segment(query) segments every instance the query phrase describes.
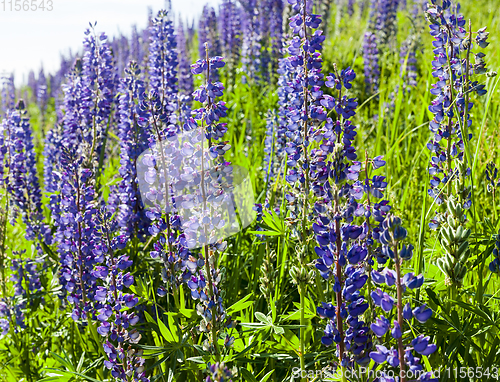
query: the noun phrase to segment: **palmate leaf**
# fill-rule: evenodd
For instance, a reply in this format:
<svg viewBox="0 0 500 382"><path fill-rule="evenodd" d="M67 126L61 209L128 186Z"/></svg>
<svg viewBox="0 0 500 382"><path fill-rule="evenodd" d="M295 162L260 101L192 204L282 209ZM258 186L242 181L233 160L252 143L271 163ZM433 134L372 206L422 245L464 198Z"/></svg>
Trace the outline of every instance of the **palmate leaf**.
<svg viewBox="0 0 500 382"><path fill-rule="evenodd" d="M250 233L259 235L272 236L284 236L286 233L286 228L283 220L276 212L272 210L273 211L263 211L262 218L264 224L265 222L265 226L261 227L264 229L261 231L250 231Z"/></svg>

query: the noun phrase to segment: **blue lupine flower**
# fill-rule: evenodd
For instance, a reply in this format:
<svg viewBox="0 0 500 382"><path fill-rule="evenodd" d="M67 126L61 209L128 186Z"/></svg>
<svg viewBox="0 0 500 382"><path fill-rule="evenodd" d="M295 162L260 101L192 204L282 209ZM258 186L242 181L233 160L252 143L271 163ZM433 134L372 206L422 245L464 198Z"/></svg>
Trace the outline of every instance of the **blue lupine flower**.
<svg viewBox="0 0 500 382"><path fill-rule="evenodd" d="M384 315L380 315L370 327L377 337L382 338L390 329L391 337L397 341L396 349L387 350L388 344L377 345L377 351L370 353L370 358L378 364L388 363L392 367L398 367L401 375L409 370L422 370L419 358L414 357L413 350L422 355L428 356L436 350L436 346L429 344L430 337L420 336L412 340L410 345L403 342L404 323L414 318L421 323L425 323L432 315L432 310L423 305L412 310L410 302L403 306L403 295L406 291L420 288L423 284L425 278L421 275L416 277L412 272L401 276L402 263L411 259L411 245L407 246L400 243L407 237L407 231L402 227L401 218L388 215L381 225L381 230L377 239L382 246L383 257L379 258L379 263L386 264L389 258L394 265L395 271L386 268L382 271L372 271L372 279L379 284L395 285L397 298L396 305L397 315L392 327ZM386 292L378 289L372 292L371 296L375 305L380 307L386 313L391 311L395 300ZM432 374L425 374L425 378L432 378ZM394 279L395 273L395 283L390 279Z"/></svg>
<svg viewBox="0 0 500 382"><path fill-rule="evenodd" d="M152 21L149 31L150 40L148 69L149 73L149 90L157 95L162 106L162 114L166 113L171 122L175 123L176 118L174 112L177 108L178 83L177 74L178 61L177 44L173 23L168 16L168 12L164 10L160 10L157 15Z"/></svg>
<svg viewBox="0 0 500 382"><path fill-rule="evenodd" d="M34 147L31 128L24 101L20 100L14 110L9 110L0 127L0 185L4 186L9 194L13 212L11 218L13 222L20 213L26 226L25 239L30 240L37 240L37 250L41 251L40 241L49 245L53 242L49 227L45 223L42 208L42 194L37 169L37 164ZM4 168L8 168L8 172L4 174Z"/></svg>
<svg viewBox="0 0 500 382"><path fill-rule="evenodd" d="M140 240L144 240L150 220L145 215L144 206L141 200L138 183L136 163L141 153L147 149L150 132L147 126L139 126L139 116L135 107L140 95L144 92L144 84L139 78L140 70L136 62L130 62L125 72L127 76L119 81L118 91L120 92L118 109L119 113L118 134L120 141L120 166L119 173L122 179L114 195L117 199L118 222L124 234L129 235L133 234L138 236Z"/></svg>

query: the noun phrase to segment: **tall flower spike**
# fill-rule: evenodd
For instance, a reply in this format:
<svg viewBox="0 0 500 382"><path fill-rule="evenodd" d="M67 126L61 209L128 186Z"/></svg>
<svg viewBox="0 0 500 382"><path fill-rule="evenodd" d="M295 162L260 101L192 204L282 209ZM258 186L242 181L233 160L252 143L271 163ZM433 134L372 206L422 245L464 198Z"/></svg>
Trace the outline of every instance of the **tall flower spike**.
<svg viewBox="0 0 500 382"><path fill-rule="evenodd" d="M13 252L12 264L10 268L12 272L10 281L14 282L14 296L5 304L4 313L0 312L6 319L14 324L15 332L17 333L22 330L26 329L25 314L27 308L35 309L38 307L32 306L34 299L31 297L41 290L42 286L40 280L40 260L35 260L23 258L25 256L25 251L20 252ZM3 330L8 330L7 325Z"/></svg>
<svg viewBox="0 0 500 382"><path fill-rule="evenodd" d="M59 279L62 286L62 293L73 307L72 318L76 321L82 320L85 324L92 317L97 285L96 280L91 274L96 264L100 262L100 253L97 248L101 239L94 219L96 212L96 192L100 165L96 165L96 158L102 164L104 157L104 131L107 126L112 104L115 76L111 63L110 51L105 36L101 35L98 42L96 37L89 28L86 32L84 43L85 52L83 60L76 60L73 70L68 76L68 81L64 88L65 93L63 125L57 161L58 180L57 189L60 193L51 195L51 209L57 230L55 237L58 244L61 265Z"/></svg>
<svg viewBox="0 0 500 382"><path fill-rule="evenodd" d="M113 105L113 96L117 79L112 56L107 37L104 33L97 36L92 28L85 31L84 46L84 52L82 60L81 95L81 119L83 137L90 149L86 160L92 162L92 167L96 167L96 187L99 188L99 179L105 156L104 147L106 140L106 136L109 126L109 120Z"/></svg>
<svg viewBox="0 0 500 382"><path fill-rule="evenodd" d="M196 121L194 133L200 143L197 147L198 153L192 158L199 157L200 179L196 199L202 202L194 207L193 216L196 217L191 227L187 226L185 230L191 239L196 237L202 247L205 268L203 272L199 271L199 277L195 277L188 283L193 297L201 299L196 311L203 317L199 329L210 334L209 341L205 341L205 347L214 351L217 358L220 359L220 350L218 344L219 335L224 327L232 326L232 321L226 317L219 285L222 277L221 273L217 266L217 252L225 249L227 243L220 241L214 242L209 230L210 227L218 227L223 220L219 210L208 211L208 204L213 197L218 196L223 204L230 195L220 189L225 189L232 178L232 165L223 158L230 146L227 141L222 141L227 130L225 123L221 123L220 119L227 116L227 109L224 102L217 99L223 95L224 86L221 82L213 82L212 72L224 67L225 63L221 57L209 57L208 44L206 50L206 58L199 60L192 65L192 74L205 74L205 83L197 90L193 94L195 100L203 104L201 108L194 110L194 117ZM234 339L226 334L225 346L231 346ZM205 167L213 162L214 168ZM207 141L209 146L204 148Z"/></svg>
<svg viewBox="0 0 500 382"><path fill-rule="evenodd" d="M0 146L0 150L4 156L4 165L8 170L8 175L4 181L14 212L12 216L13 222L20 213L26 226L25 239L30 240L38 240L51 245L51 237L50 230L44 222L44 218L42 210L42 195L37 171L35 154L30 123L23 99L18 101L16 109L8 112L6 117L3 121L0 132L3 136Z"/></svg>
<svg viewBox="0 0 500 382"><path fill-rule="evenodd" d="M365 74L365 82L367 86L367 93L372 94L377 93L380 81L379 60L381 53L390 48L394 49L394 46L390 47L391 42L395 41L394 37L397 31L397 26L396 19L399 0L372 0L370 16L368 28L364 36L363 50Z"/></svg>
<svg viewBox="0 0 500 382"><path fill-rule="evenodd" d="M364 68L365 80L367 91L370 95L378 92L379 80L380 75L379 64L379 52L377 44L378 44L376 35L372 32L366 32L364 36L363 50Z"/></svg>
<svg viewBox="0 0 500 382"><path fill-rule="evenodd" d="M162 106L161 114L165 113L172 123L176 123L176 114L174 113L177 109L178 83L177 77L178 59L176 37L174 31L173 23L168 16L168 12L164 10L160 10L157 15L152 21L152 24L149 28L150 42L148 71L149 69L149 90L153 92L157 95Z"/></svg>
<svg viewBox="0 0 500 382"><path fill-rule="evenodd" d="M156 240L150 253L152 258L162 262L164 267L162 271L162 280L169 285L175 301L177 301L180 283L188 281L199 266L203 266L203 261L197 255L190 252L187 245L186 236L181 229L181 221L178 212L178 207L172 200L172 190L177 189L178 184L182 190L182 184L180 163L182 163L182 151L178 146L179 142L178 135L181 129L177 125L169 124L169 118L164 114L161 99L153 90L149 95L142 94L139 99L139 103L136 108L139 126L150 131L149 144L149 150L141 154L137 166L141 166L139 182L150 184L147 195L143 195L143 203L148 205L146 215L151 221L148 231ZM157 292L162 296L166 295L165 290L162 286ZM184 125L194 124L192 118ZM158 173L161 178L156 183L155 179Z"/></svg>
<svg viewBox="0 0 500 382"><path fill-rule="evenodd" d="M240 13L237 4L234 0L223 0L220 6L218 23L220 40L221 40L221 52L230 66L236 66L239 58L239 52L241 45L242 35Z"/></svg>
<svg viewBox="0 0 500 382"><path fill-rule="evenodd" d="M369 353L371 359L378 364L387 364L392 373L392 368L400 369L398 374L400 382L407 382L407 371L420 372L419 380L432 381L438 381L434 377L432 372L424 372L418 356L428 356L436 351L436 345L430 343L430 338L420 335L410 340L406 334L405 323L414 318L421 323L425 323L432 315L432 310L424 305L419 306L412 310L410 302L403 305L403 293L420 288L424 281L423 275L416 276L412 273L402 274L402 266L404 261L410 261L412 257L413 245L401 244L406 240L407 232L401 223L401 219L392 215L388 215L383 222L378 240L382 246L382 252L381 256L382 264L386 264L388 260L393 264L395 271L386 266L384 270L375 270L371 272L375 284L384 285L384 289L392 291L396 289L396 319L392 326L384 314L391 314L394 304L394 298L389 294L378 289L371 293L372 300L376 306L380 307L383 312L371 325L372 332L381 340L386 339L381 345L376 345L376 350ZM382 369L383 378L389 378L390 374ZM391 344L391 340L395 340L397 346L388 348ZM385 335L390 331L390 336Z"/></svg>
<svg viewBox="0 0 500 382"><path fill-rule="evenodd" d="M257 4L259 0L250 0L243 5L241 18L244 20L244 26L242 48L242 62L244 75L242 78L243 81L248 82L253 81L257 82L261 80L262 72L262 61L261 52L262 48L260 19Z"/></svg>
<svg viewBox="0 0 500 382"><path fill-rule="evenodd" d="M137 176L137 168L136 164L140 154L147 149L150 132L147 127L139 126L139 116L136 109L136 103L139 99L139 95L145 91L144 84L139 78L141 71L137 63L131 61L125 71L126 77L120 80L118 88L120 94L118 108L119 112L118 135L120 139L120 167L119 172L122 180L118 187L117 194L119 198L118 213L118 222L124 234L128 235L137 236L140 240L144 240L149 223L144 210L144 206L141 200Z"/></svg>
<svg viewBox="0 0 500 382"><path fill-rule="evenodd" d="M150 382L145 373L144 360L142 356L142 350L138 351L132 347L139 342L141 335L134 327L139 321L139 317L131 310L138 304L138 297L125 291L133 284L134 278L129 272L125 272L132 264L127 255L121 254L127 243L127 237L115 233L120 231L118 225L107 207L102 206L95 218L102 241L95 250L102 254L97 260L97 264L91 274L99 283L96 289L94 307L96 317L99 324L97 331L104 338L103 349L109 359L104 361L104 366L111 371L111 375L118 381L127 382L131 380L141 382Z"/></svg>
<svg viewBox="0 0 500 382"><path fill-rule="evenodd" d="M15 94L14 77L12 73L9 77L1 77L2 83L1 98L1 116L5 115L9 109L13 109L15 106Z"/></svg>
<svg viewBox="0 0 500 382"><path fill-rule="evenodd" d="M313 190L318 197L315 207L317 218L313 227L318 245L315 250L319 257L316 266L323 278L331 280L336 297L336 306L332 303L324 303L317 310L320 316L329 320L322 341L327 347L335 342L338 346L339 367L355 368L355 364L366 365L369 361L368 354L372 347L371 334L368 327L364 322L372 311L366 311L372 303L364 298L362 291L366 285L369 293L373 283L370 273L373 262L372 258L380 256L381 250L374 240L380 233L380 223L391 208L385 200L374 202L383 197L386 186L385 177L377 175L369 178L369 165L375 170L386 164L380 156L372 159L366 157L364 167L365 181L358 180L363 164L356 160L357 155L351 141L355 135L355 127L348 118L354 114L357 103L347 98L344 92L351 88L350 82L355 78L354 72L348 68L337 75L332 74L327 77L326 85L338 90L338 97L324 96L323 104L330 102L337 114L336 119L326 124L320 133L322 138L320 148L314 152L311 168L314 172ZM381 296L378 306L383 301L384 308L392 306L391 300Z"/></svg>
<svg viewBox="0 0 500 382"><path fill-rule="evenodd" d="M469 100L474 91L478 96L486 94L485 86L476 81L471 80L472 76L486 73L484 54L480 52L475 55L475 64L470 59L474 43L482 48L487 46L488 33L483 28L478 31L474 42L470 24L467 32L465 18L453 10L450 1L443 1L441 6L437 0L433 0L427 7L426 17L430 25L430 32L434 39L433 77L437 80L431 91L435 97L428 109L434 116L429 126L434 138L426 145L432 153L429 171L431 177L429 195L437 206L436 214L429 224L431 229L441 228L438 235L445 255L438 260L438 266L446 277L445 283L451 287L454 294L461 285L467 270L466 264L470 254L468 239L471 231L466 228L467 220L466 212L471 206L471 185L467 185L467 179L471 176L469 142L472 137L471 129L472 125L470 113L474 103Z"/></svg>
<svg viewBox="0 0 500 382"><path fill-rule="evenodd" d="M177 30L177 42L179 61L179 68L178 72L179 80L179 90L180 94L190 97L194 89L193 78L191 74L190 67L190 60L188 55L187 46L184 29L182 21L180 21Z"/></svg>

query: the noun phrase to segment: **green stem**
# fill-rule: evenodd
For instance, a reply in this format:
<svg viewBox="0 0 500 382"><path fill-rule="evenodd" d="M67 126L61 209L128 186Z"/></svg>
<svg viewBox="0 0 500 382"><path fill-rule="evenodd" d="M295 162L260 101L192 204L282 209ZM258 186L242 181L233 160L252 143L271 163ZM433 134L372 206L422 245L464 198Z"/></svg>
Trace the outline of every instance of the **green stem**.
<svg viewBox="0 0 500 382"><path fill-rule="evenodd" d="M402 338L403 332L403 323L404 325L403 316L402 291L401 278L401 263L398 252L398 246L397 243L394 247L394 260L396 269L397 277L396 281L397 293L397 320L400 327L401 332L401 336L397 340L398 346L398 350L400 365L400 378L401 382L406 382L406 363L404 357L405 355Z"/></svg>
<svg viewBox="0 0 500 382"><path fill-rule="evenodd" d="M306 287L304 282L300 281L299 285L300 301L300 356L300 362L301 376L305 371L305 332L306 328L305 315L305 295ZM301 378L301 382L305 382L308 380L305 378Z"/></svg>

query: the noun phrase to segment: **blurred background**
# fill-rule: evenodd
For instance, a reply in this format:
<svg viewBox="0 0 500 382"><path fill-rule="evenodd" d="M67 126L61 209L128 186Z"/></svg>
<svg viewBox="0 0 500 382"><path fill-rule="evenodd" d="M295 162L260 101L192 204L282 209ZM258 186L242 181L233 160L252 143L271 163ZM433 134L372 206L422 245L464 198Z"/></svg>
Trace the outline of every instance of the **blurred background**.
<svg viewBox="0 0 500 382"><path fill-rule="evenodd" d="M69 56L71 52L75 53L82 49L82 44L85 29L89 26L89 22L97 22L96 29L97 33L104 32L111 38L121 35L131 36L133 24L140 30L144 29L148 22L148 12L150 8L155 15L158 10L169 6L166 0L52 0L53 11L48 11L49 1L45 0L45 11L40 10L34 11L10 11L10 5L0 3L0 47L1 51L0 68L0 76L13 73L16 86L27 83L29 70L38 73L42 66L46 74L59 69L61 62L61 55ZM217 5L221 0L171 0L171 7L176 19L180 17L184 21L184 25L189 25L200 16L204 4ZM40 4L42 0L36 0L35 3Z"/></svg>

